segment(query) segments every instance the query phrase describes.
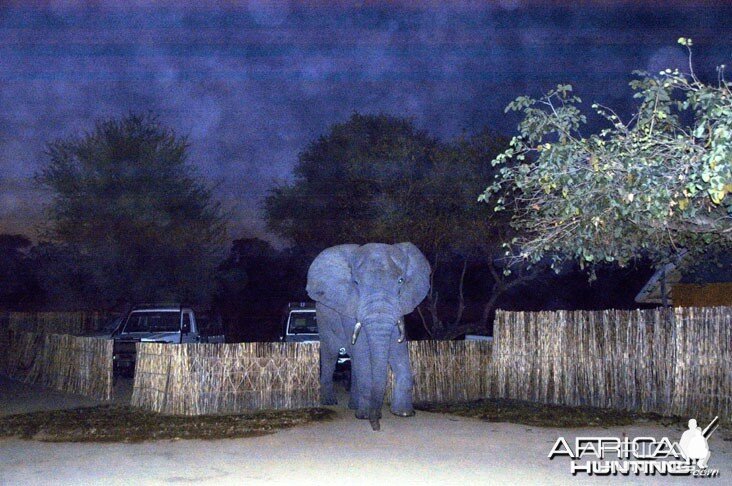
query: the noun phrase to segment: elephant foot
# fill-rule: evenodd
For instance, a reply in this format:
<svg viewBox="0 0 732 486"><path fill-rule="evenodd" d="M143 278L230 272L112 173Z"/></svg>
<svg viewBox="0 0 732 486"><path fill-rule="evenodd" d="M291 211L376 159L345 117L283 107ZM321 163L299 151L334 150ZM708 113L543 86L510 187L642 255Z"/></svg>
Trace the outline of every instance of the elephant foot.
<svg viewBox="0 0 732 486"><path fill-rule="evenodd" d="M368 411L364 410L356 410L355 415L356 418L359 419L368 419L369 417Z"/></svg>
<svg viewBox="0 0 732 486"><path fill-rule="evenodd" d="M396 416L403 417L411 417L415 415L415 411L413 409L411 410L392 410L391 413Z"/></svg>
<svg viewBox="0 0 732 486"><path fill-rule="evenodd" d="M370 419L370 423L373 431L380 431L380 423L379 419Z"/></svg>
<svg viewBox="0 0 732 486"><path fill-rule="evenodd" d="M337 405L337 399L334 397L321 397L320 401L321 405Z"/></svg>

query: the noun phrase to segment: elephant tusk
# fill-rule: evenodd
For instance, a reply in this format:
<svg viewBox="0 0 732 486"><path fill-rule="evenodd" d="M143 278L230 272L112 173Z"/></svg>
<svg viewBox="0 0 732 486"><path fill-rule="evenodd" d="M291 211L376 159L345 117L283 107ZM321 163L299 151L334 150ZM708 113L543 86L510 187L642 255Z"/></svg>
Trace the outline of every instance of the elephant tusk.
<svg viewBox="0 0 732 486"><path fill-rule="evenodd" d="M398 343L402 343L405 339L405 327L403 318L399 318L397 322L397 326L399 331L399 334Z"/></svg>
<svg viewBox="0 0 732 486"><path fill-rule="evenodd" d="M352 345L355 345L355 343L357 339L360 332L362 326L361 322L357 322L354 328L354 329L352 337Z"/></svg>

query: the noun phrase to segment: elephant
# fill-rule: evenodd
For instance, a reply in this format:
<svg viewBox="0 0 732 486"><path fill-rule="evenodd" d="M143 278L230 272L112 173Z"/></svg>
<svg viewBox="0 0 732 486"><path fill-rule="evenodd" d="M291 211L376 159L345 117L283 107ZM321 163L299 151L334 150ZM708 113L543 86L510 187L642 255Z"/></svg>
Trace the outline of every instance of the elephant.
<svg viewBox="0 0 732 486"><path fill-rule="evenodd" d="M430 286L430 265L420 250L413 243L406 242L391 245L380 243L337 245L324 250L316 257L309 268L306 289L310 298L316 302L316 312L320 337L320 382L321 404L334 405L336 400L333 384L333 375L339 350L344 347L351 357L352 376L349 405L358 419L368 419L373 430L379 430L382 407L387 384L388 366L393 372L395 384L392 396L391 411L394 415L406 417L414 415L412 400L413 380L404 328L404 316L412 312L426 296Z"/></svg>

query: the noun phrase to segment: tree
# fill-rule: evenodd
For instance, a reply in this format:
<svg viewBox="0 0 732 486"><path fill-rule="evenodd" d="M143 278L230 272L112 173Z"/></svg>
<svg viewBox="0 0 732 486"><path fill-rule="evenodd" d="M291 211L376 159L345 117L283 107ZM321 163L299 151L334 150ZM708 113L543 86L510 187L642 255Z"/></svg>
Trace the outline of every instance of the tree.
<svg viewBox="0 0 732 486"><path fill-rule="evenodd" d="M637 112L626 121L609 108L596 104L592 107L610 126L586 137L581 134L587 119L579 110L580 99L573 95L571 85L561 85L539 99L523 96L510 103L506 110L521 112L524 117L509 147L493 161L501 170L479 199L512 211L511 224L519 236L514 240L518 252L509 252L514 260L540 261L550 254L555 265L567 258L577 259L583 265L605 261L625 264L642 254L657 262L664 261L682 249L701 250L710 247L730 247L732 240L732 93L720 67L717 85L704 84L694 73L689 49L689 74L668 69L656 75L640 72L631 84L639 103ZM681 38L680 44L691 47L691 40Z"/></svg>
<svg viewBox="0 0 732 486"><path fill-rule="evenodd" d="M450 338L470 330L485 330L498 298L507 289L525 281L526 275L518 271L508 277L503 272L501 240L510 235L505 214L498 213L486 219L483 208L474 198L495 170L489 163L505 146L502 139L489 132L463 138L448 144L416 129L411 120L383 115L354 115L345 123L334 125L328 134L311 143L299 157L294 182L275 188L267 198L265 208L270 228L310 252L312 257L325 247L345 242L364 243L375 241L390 243L410 240L427 255L433 267L433 285L426 301L419 309L425 330L435 338ZM486 290L478 319L467 323L464 285L467 273L477 267L488 269L494 285Z"/></svg>
<svg viewBox="0 0 732 486"><path fill-rule="evenodd" d="M32 245L31 241L23 235L0 234L0 306L7 308L20 308L34 303L37 298L37 283L32 260L28 257Z"/></svg>
<svg viewBox="0 0 732 486"><path fill-rule="evenodd" d="M264 201L268 227L277 234L288 239L301 248L322 248L347 241L361 244L376 240L390 240L398 235L392 225L381 227L375 223L382 213L398 209L400 201L394 201L394 194L401 194L405 183L419 180L423 173L429 171L438 142L424 132L416 130L409 120L383 115L376 116L355 114L345 123L332 125L329 134L313 142L300 154L294 170L294 182L275 187Z"/></svg>
<svg viewBox="0 0 732 486"><path fill-rule="evenodd" d="M290 301L307 298L304 290L307 267L299 264L303 259L286 250L276 250L268 242L255 238L245 238L233 241L229 256L220 265L217 272L218 286L216 297L216 306L226 317L225 321L231 325L226 334L237 341L267 341L276 340L281 332L281 320L283 307Z"/></svg>
<svg viewBox="0 0 732 486"><path fill-rule="evenodd" d="M53 241L63 246L65 254L73 256L77 270L92 280L85 284L91 287L100 304L112 305L122 302L170 299L193 301L204 301L210 293L215 259L225 233L225 223L218 203L214 202L210 190L187 161L188 141L160 123L155 117L130 115L118 120L112 119L98 122L93 131L83 136L59 140L48 145L48 163L37 175L37 180L55 195L48 211L50 219L46 234Z"/></svg>
<svg viewBox="0 0 732 486"><path fill-rule="evenodd" d="M97 309L101 306L105 307L114 303L101 300L102 290L99 286L99 276L95 271L94 260L82 254L77 247L62 243L55 243L44 241L32 247L29 253L29 257L34 266L40 292L39 299L45 309L68 310Z"/></svg>
<svg viewBox="0 0 732 486"><path fill-rule="evenodd" d="M524 265L514 265L512 273L505 272L507 264L503 257L502 243L510 239L512 234L507 213L495 212L486 218L483 206L476 202L475 195L482 187L486 178L491 177L495 171L489 162L506 146L507 140L487 130L476 135L441 144L431 159L432 164L420 179L408 181L393 194L377 218L379 227L395 226L397 232L416 240L427 251L433 267L433 284L425 304L418 309L426 330L433 338L448 339L470 332L488 332L488 326L499 300L504 293L533 279L543 270L540 265L528 270ZM465 296L465 280L467 272L478 273L490 284L477 296L481 309L472 313L473 318L464 319L468 306ZM447 311L440 303L440 299L450 295L440 290L446 288L445 278L452 283L447 287L454 290L454 311Z"/></svg>

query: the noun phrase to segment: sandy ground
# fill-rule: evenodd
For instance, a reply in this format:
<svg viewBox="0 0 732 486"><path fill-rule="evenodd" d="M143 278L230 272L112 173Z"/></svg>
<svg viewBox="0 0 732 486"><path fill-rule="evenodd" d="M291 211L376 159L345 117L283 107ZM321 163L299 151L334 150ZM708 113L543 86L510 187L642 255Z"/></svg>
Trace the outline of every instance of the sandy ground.
<svg viewBox="0 0 732 486"><path fill-rule="evenodd" d="M98 405L100 402L83 396L66 394L42 387L19 382L0 375L0 416L47 410L56 410ZM118 380L114 388L115 398L114 403L128 403L131 395L132 379Z"/></svg>
<svg viewBox="0 0 732 486"><path fill-rule="evenodd" d="M335 406L339 417L331 422L313 424L257 438L208 441L165 441L136 444L55 444L13 439L0 440L0 484L150 484L173 483L222 484L443 484L454 485L489 484L658 484L709 481L715 484L728 484L732 475L732 442L722 440L721 433L712 437L710 467L721 470L717 479L653 477L571 477L568 460L546 458L551 446L560 434L569 440L577 436L665 436L677 441L681 431L654 425L584 430L545 429L505 423L494 424L472 419L420 412L415 417L406 419L385 415L381 432L372 432L366 422L355 420L350 411ZM34 409L55 405L37 397L39 389L16 384L7 389L3 380L0 407L1 413L24 408L6 394L8 390L23 391L21 402ZM62 397L56 406L88 405L85 400L74 404L74 397ZM48 399L56 394L44 391Z"/></svg>
<svg viewBox="0 0 732 486"><path fill-rule="evenodd" d="M64 409L95 405L99 402L82 396L70 395L32 385L26 384L12 380L0 375L0 416L45 410Z"/></svg>

